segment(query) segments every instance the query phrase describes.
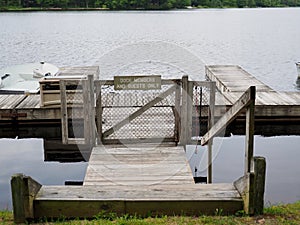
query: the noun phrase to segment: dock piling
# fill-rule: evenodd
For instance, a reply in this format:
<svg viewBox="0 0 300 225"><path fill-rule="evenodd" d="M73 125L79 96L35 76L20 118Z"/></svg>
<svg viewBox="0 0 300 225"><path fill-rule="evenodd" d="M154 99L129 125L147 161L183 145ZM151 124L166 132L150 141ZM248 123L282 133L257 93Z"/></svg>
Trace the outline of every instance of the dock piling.
<svg viewBox="0 0 300 225"><path fill-rule="evenodd" d="M36 196L42 185L37 182L30 177L22 174L16 174L12 176L11 182L12 198L13 204L14 222L17 223L25 223L26 221L34 218L34 212L33 201Z"/></svg>

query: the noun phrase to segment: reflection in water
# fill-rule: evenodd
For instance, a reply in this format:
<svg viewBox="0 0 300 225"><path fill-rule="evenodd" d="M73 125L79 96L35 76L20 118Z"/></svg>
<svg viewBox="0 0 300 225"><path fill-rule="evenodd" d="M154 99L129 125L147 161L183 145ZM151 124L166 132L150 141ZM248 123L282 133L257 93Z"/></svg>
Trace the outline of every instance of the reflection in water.
<svg viewBox="0 0 300 225"><path fill-rule="evenodd" d="M296 81L296 87L299 91L300 89L300 76L299 76Z"/></svg>
<svg viewBox="0 0 300 225"><path fill-rule="evenodd" d="M299 161L299 156L300 136L286 136L265 138L260 136L255 136L255 143L254 156L262 156L266 158L267 167L266 174L265 204L288 203L300 200L300 182L299 178L300 168L298 165ZM216 155L215 159L213 162L213 183L230 183L236 180L243 175L244 163L245 140L243 136L233 136L229 138L214 138L214 145L213 150ZM187 154L194 176L206 176L206 161L207 163L206 147L198 146L196 151L194 146L190 146L187 150Z"/></svg>
<svg viewBox="0 0 300 225"><path fill-rule="evenodd" d="M72 163L44 162L43 144L43 140L39 139L23 139L19 140L9 139L0 139L0 188L1 192L0 201L0 209L11 209L10 176L16 173L23 173L34 178L43 185L62 185L67 181L83 181L87 163L82 162ZM298 165L300 140L300 136L286 136L267 138L255 136L255 156L265 156L267 163L266 192L265 197L265 204L273 204L281 202L286 203L300 200L300 182L299 178L300 168ZM233 136L228 138L215 138L213 148L214 157L213 166L213 183L230 183L243 175L245 140L243 136ZM187 157L190 163L193 175L197 177L206 177L206 164L207 160L206 147L198 146L188 146L187 151Z"/></svg>
<svg viewBox="0 0 300 225"><path fill-rule="evenodd" d="M39 182L44 185L63 185L66 180L77 181L77 180L82 181L83 180L87 164L83 162L73 163L44 162L43 141L42 139L21 139L17 140L13 139L0 139L0 188L1 192L0 199L0 209L11 209L12 205L11 203L10 180L11 176L16 173L21 173L30 176Z"/></svg>

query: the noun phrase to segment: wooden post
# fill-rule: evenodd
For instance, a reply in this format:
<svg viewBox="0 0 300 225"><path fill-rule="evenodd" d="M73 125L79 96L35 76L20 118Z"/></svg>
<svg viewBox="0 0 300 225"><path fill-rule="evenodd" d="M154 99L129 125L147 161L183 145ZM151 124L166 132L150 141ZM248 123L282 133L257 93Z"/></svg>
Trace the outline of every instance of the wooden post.
<svg viewBox="0 0 300 225"><path fill-rule="evenodd" d="M97 125L98 139L98 143L102 142L103 138L102 133L102 101L101 84L100 82L96 82L96 113Z"/></svg>
<svg viewBox="0 0 300 225"><path fill-rule="evenodd" d="M22 174L16 174L12 176L11 181L11 188L13 205L14 221L16 223L25 223L27 219L28 220L34 218L34 210L33 201L36 195L40 189L42 185L32 179L31 177L25 176Z"/></svg>
<svg viewBox="0 0 300 225"><path fill-rule="evenodd" d="M193 82L188 81L188 87L187 94L188 92L187 99L187 127L186 144L190 144L191 143L192 133L192 122L193 112L192 114L193 108L193 89L194 85Z"/></svg>
<svg viewBox="0 0 300 225"><path fill-rule="evenodd" d="M61 78L59 85L60 83L60 87L61 107L61 119L62 137L62 143L64 144L68 144L68 118L67 105L66 88L65 81L62 79Z"/></svg>
<svg viewBox="0 0 300 225"><path fill-rule="evenodd" d="M266 165L266 161L264 157L260 157L256 156L255 158L254 156L254 208L254 213L255 215L259 215L263 214L264 204L264 199L265 183Z"/></svg>
<svg viewBox="0 0 300 225"><path fill-rule="evenodd" d="M89 75L88 74L87 79L82 81L83 91L83 109L85 117L84 118L84 135L85 143L91 146L95 146L95 127L94 100L94 90L93 79L93 75Z"/></svg>
<svg viewBox="0 0 300 225"><path fill-rule="evenodd" d="M87 76L88 80L88 84L89 98L88 106L89 110L89 114L88 114L90 118L89 122L90 130L90 144L93 148L95 146L96 138L96 132L95 115L94 107L95 105L95 98L94 81L94 75L89 75Z"/></svg>
<svg viewBox="0 0 300 225"><path fill-rule="evenodd" d="M181 85L179 81L176 82L175 97L175 109L174 113L175 119L175 142L178 143L180 139L180 131L181 127L180 122L180 112L181 94L181 89L180 85Z"/></svg>
<svg viewBox="0 0 300 225"><path fill-rule="evenodd" d="M251 99L250 103L247 108L246 115L246 143L245 150L245 169L244 173L246 174L250 172L251 172L253 157L254 136L254 124L255 102L255 86L251 86L253 87L250 87L250 99Z"/></svg>
<svg viewBox="0 0 300 225"><path fill-rule="evenodd" d="M187 116L188 118L187 108L188 104L187 99L188 101L188 76L186 75L182 77L182 98L181 117L181 131L180 140L180 144L184 146L185 149L187 142L187 127L188 121Z"/></svg>
<svg viewBox="0 0 300 225"><path fill-rule="evenodd" d="M215 82L211 82L210 89L209 107L208 120L208 130L209 130L213 127L214 123L214 119L215 103L215 98L216 84ZM208 183L212 183L212 152L213 138L211 138L208 142L208 164L207 175L208 179L207 180Z"/></svg>

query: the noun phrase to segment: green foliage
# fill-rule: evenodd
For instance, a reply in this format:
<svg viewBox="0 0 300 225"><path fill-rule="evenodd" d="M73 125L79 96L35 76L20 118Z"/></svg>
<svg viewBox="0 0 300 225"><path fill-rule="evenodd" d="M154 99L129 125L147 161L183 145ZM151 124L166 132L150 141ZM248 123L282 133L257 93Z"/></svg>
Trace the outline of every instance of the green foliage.
<svg viewBox="0 0 300 225"><path fill-rule="evenodd" d="M141 9L163 9L184 8L187 6L191 6L205 8L212 7L212 8L235 7L269 7L292 6L290 7L300 6L300 0L0 0L0 8L5 9L18 9L31 7L50 8L52 7L57 8L91 8L95 7L100 8L106 8L114 10Z"/></svg>

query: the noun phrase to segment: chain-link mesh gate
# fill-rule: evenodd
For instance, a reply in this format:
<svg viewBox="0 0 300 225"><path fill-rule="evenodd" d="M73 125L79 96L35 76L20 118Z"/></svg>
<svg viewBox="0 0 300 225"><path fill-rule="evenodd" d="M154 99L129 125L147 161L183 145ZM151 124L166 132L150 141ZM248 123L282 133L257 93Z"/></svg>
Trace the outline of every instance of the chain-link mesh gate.
<svg viewBox="0 0 300 225"><path fill-rule="evenodd" d="M69 143L73 141L82 141L86 143L94 142L94 135L95 131L94 122L94 89L96 89L96 110L97 130L99 139L105 144L113 143L136 142L144 141L147 142L181 142L185 144L191 143L192 139L199 139L213 123L215 92L215 83L203 81L198 82L185 80L186 84L184 86L184 79L180 80L162 80L161 90L115 90L113 81L94 81L90 80L72 81L60 81L62 109L62 133L64 143Z"/></svg>
<svg viewBox="0 0 300 225"><path fill-rule="evenodd" d="M172 81L168 80L162 80L161 90L115 90L114 87L113 81L99 81L96 85L98 90L97 93L97 110L101 110L97 112L97 118L98 128L98 135L101 131L101 141L104 143L110 143L143 141L147 142L148 141L163 142L167 141L178 142L178 131L179 113L177 112L180 101L180 80L176 80Z"/></svg>
<svg viewBox="0 0 300 225"><path fill-rule="evenodd" d="M193 103L192 130L192 137L199 137L204 135L208 130L208 126L211 125L214 116L215 94L215 83L213 82L205 82L201 81L203 82L193 82L192 99Z"/></svg>

